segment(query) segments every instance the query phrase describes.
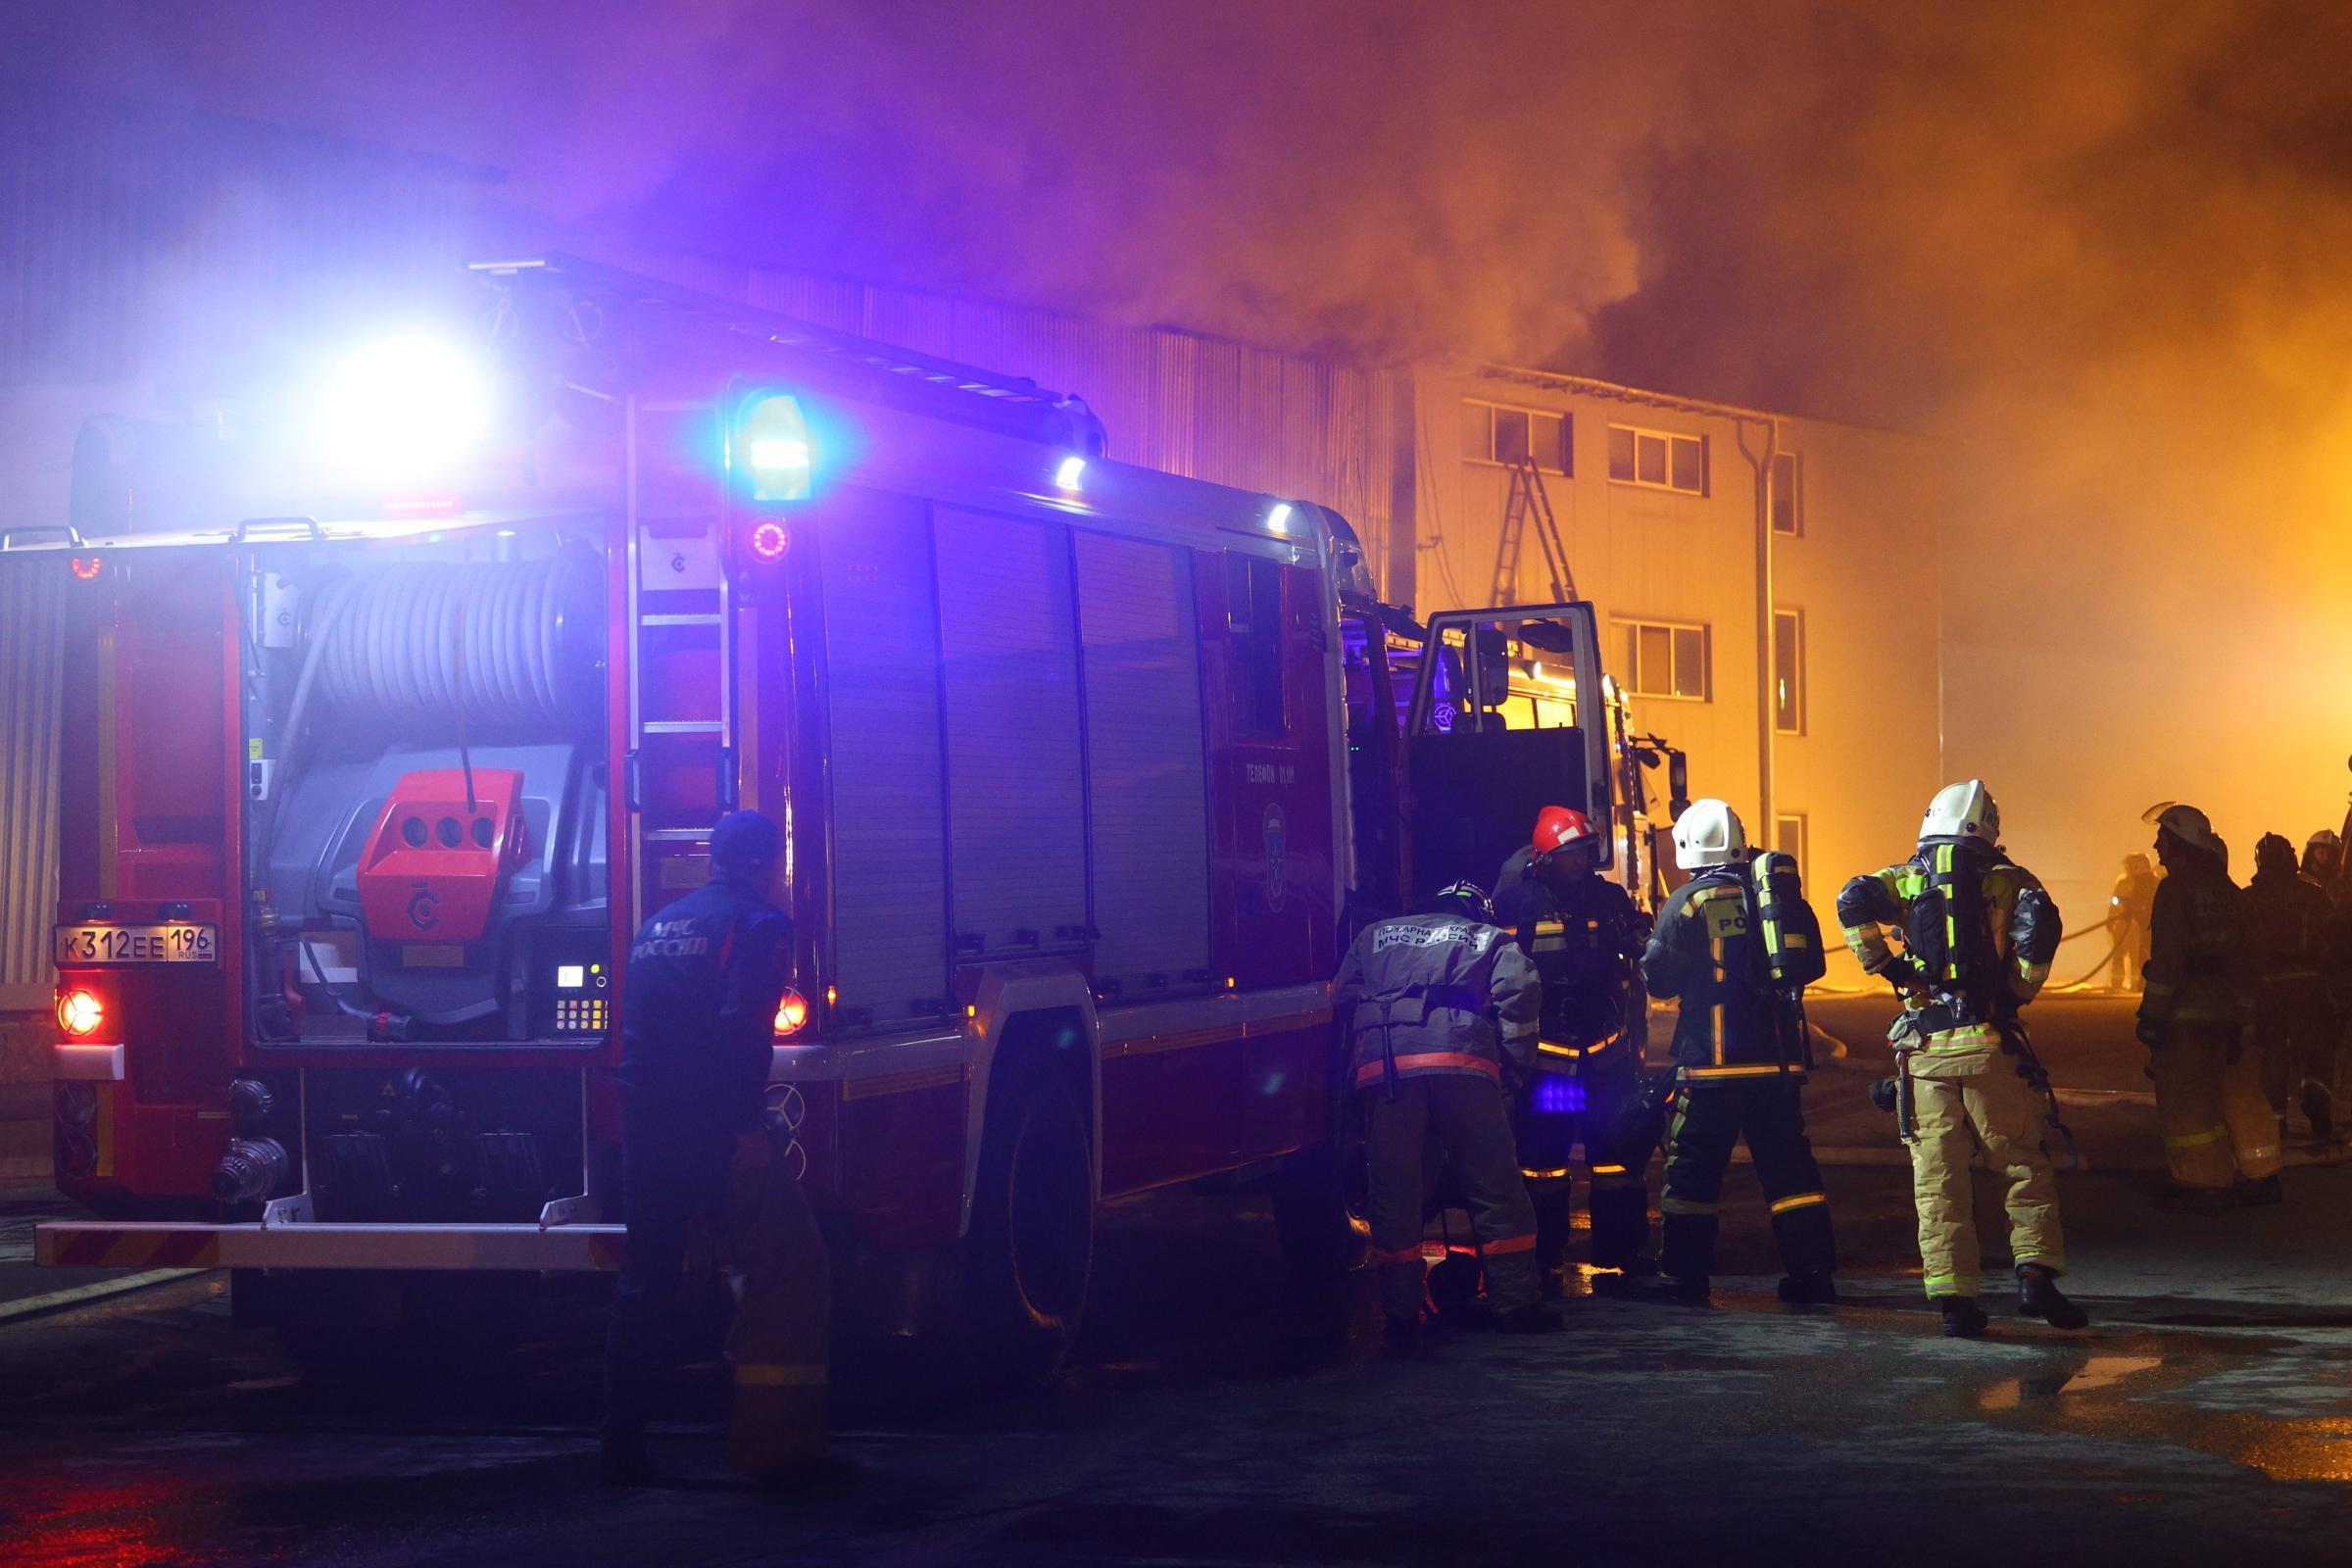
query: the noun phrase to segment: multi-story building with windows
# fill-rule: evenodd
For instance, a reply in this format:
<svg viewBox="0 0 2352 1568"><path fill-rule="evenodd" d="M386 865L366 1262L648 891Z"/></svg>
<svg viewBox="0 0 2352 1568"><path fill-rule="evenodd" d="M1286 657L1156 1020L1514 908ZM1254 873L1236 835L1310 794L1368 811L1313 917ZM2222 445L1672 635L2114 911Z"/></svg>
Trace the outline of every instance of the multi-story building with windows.
<svg viewBox="0 0 2352 1568"><path fill-rule="evenodd" d="M1609 655L1641 724L1690 753L1693 791L1721 795L1798 858L1824 906L1847 875L1885 863L1908 846L1941 774L1937 539L1944 519L1946 449L1919 436L1746 409L1546 372L1489 367L1415 371L1413 562L1391 555L1389 587L1426 612L1506 597L1531 602L1555 592L1537 519L1505 533L1521 454L1532 454L1575 593L1594 602L1613 637Z"/></svg>

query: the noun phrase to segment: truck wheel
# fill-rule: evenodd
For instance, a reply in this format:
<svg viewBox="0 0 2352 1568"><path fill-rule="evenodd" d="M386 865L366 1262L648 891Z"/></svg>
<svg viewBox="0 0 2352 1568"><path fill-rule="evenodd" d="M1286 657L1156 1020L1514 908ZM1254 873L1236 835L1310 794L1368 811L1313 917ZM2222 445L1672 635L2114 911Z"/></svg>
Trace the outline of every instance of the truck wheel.
<svg viewBox="0 0 2352 1568"><path fill-rule="evenodd" d="M1066 1077L1047 1061L1021 1061L991 1095L979 1164L965 1269L965 1300L960 1327L970 1370L981 1382L1033 1383L1053 1373L1075 1338L1089 1286L1093 1238L1090 1143L1084 1119Z"/></svg>

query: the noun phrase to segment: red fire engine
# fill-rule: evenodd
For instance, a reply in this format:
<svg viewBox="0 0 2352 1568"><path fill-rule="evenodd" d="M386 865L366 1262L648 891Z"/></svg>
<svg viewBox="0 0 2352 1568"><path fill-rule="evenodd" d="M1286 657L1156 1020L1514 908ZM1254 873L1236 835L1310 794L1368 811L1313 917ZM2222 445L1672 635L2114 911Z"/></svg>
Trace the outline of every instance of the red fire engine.
<svg viewBox="0 0 2352 1568"><path fill-rule="evenodd" d="M435 1273L610 1269L620 1242L614 1088L624 948L643 917L707 875L707 830L721 809L758 807L785 825L796 986L778 1015L771 1101L869 1325L996 1324L1007 1354L1051 1360L1083 1307L1099 1202L1178 1182L1261 1184L1299 1257L1327 1260L1347 1240L1334 1152L1342 1098L1326 983L1352 923L1461 875L1489 880L1544 803L1613 811L1621 875L1647 853L1636 771L1586 604L1442 617L1427 628L1373 601L1353 532L1329 510L1113 463L1085 405L1016 381L563 260L489 266L491 393L456 390L464 359L408 339L367 357L317 404L353 426L300 454L255 435L164 473L103 428L76 452L76 529L14 530L7 566L70 571L55 1136L58 1183L104 1218L41 1228L44 1263L227 1266L241 1306L299 1320L330 1298L292 1288ZM248 501L264 471L300 506ZM382 468L432 479L388 497ZM158 527L171 505L212 514Z"/></svg>

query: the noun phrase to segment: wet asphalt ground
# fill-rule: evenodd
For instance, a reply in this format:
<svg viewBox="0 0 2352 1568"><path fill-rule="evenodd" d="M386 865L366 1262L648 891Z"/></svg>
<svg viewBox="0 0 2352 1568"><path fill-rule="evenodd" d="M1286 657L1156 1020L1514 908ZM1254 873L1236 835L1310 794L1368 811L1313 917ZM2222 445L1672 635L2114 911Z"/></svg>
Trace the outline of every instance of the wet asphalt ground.
<svg viewBox="0 0 2352 1568"><path fill-rule="evenodd" d="M301 1382L271 1340L230 1324L222 1277L207 1273L0 1321L0 1563L97 1564L1123 1563L1788 1562L2341 1563L2352 1549L2352 1171L2323 1161L2289 1170L2287 1203L2205 1220L2162 1216L2148 1206L2156 1146L2127 1011L2114 1002L2052 999L2034 1014L2089 1169L2062 1178L2078 1295L2095 1315L2090 1332L2063 1336L1988 1296L1994 1332L1978 1344L1943 1341L1919 1296L1906 1183L1889 1126L1860 1096L1882 1061L1883 1005L1824 999L1813 1020L1849 1053L1826 1062L1809 1094L1847 1266L1842 1307L1788 1311L1771 1298L1778 1271L1751 1177L1734 1173L1715 1308L1655 1307L1577 1294L1565 1333L1541 1339L1452 1338L1426 1361L1383 1358L1366 1279L1331 1311L1290 1294L1264 1217L1246 1201L1166 1193L1105 1213L1090 1318L1073 1365L1052 1388L1018 1398L974 1398L901 1357L844 1367L835 1386L837 1471L794 1495L743 1490L723 1471L717 1369L690 1374L658 1444L674 1485L613 1494L592 1485L597 1304L591 1289L551 1302L546 1332L491 1376L387 1350L382 1378L333 1388ZM9 1260L34 1198L0 1207L0 1302L82 1281ZM1981 1188L1992 1281L2001 1277L1996 1200Z"/></svg>

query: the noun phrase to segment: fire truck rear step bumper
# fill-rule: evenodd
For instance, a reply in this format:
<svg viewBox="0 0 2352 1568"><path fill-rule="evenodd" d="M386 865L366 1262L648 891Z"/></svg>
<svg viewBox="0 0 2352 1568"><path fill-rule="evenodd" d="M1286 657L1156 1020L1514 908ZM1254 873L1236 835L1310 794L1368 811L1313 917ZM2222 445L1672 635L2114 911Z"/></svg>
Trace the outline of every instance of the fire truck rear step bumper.
<svg viewBox="0 0 2352 1568"><path fill-rule="evenodd" d="M385 1270L492 1270L541 1272L610 1272L619 1267L625 1228L610 1224L548 1226L532 1224L232 1224L71 1221L40 1224L36 1230L36 1258L39 1265L127 1268L234 1268Z"/></svg>

